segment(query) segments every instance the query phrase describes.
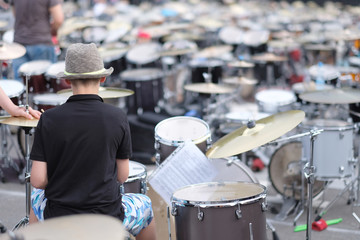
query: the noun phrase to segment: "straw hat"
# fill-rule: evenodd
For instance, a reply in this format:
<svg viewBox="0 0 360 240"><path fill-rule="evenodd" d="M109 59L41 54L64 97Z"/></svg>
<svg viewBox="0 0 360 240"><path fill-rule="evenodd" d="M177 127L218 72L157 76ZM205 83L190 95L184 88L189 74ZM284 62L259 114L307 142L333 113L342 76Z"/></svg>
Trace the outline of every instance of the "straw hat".
<svg viewBox="0 0 360 240"><path fill-rule="evenodd" d="M57 74L57 78L70 80L77 79L91 79L104 77L108 76L113 72L113 68L105 69L103 61L101 57L95 44L94 43L86 44L80 43L76 43L69 46L66 53L65 62L65 71Z"/></svg>

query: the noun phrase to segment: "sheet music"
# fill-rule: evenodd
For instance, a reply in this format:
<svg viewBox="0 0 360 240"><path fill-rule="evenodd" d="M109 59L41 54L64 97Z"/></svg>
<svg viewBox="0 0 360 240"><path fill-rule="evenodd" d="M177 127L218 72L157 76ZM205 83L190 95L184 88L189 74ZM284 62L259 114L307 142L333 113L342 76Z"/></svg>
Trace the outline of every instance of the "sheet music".
<svg viewBox="0 0 360 240"><path fill-rule="evenodd" d="M217 174L217 170L214 165L212 165L210 161L192 141L186 141L161 163L159 167L149 176L149 183L156 192L166 201L168 205L171 205L171 195L178 189L188 185L211 181Z"/></svg>

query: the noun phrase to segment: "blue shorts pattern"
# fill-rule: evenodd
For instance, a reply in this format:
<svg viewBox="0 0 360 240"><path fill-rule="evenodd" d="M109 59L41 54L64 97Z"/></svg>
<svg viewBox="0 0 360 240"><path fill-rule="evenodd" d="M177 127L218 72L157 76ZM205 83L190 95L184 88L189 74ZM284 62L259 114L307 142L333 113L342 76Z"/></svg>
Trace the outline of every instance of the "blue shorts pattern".
<svg viewBox="0 0 360 240"><path fill-rule="evenodd" d="M149 225L153 218L153 213L151 201L149 197L145 195L136 193L127 193L122 196L122 204L125 213L124 216L123 224L127 231L134 236L138 235L142 229ZM45 190L33 188L31 195L31 202L32 208L36 216L39 221L44 221L44 217L43 213L46 205L47 200L45 196Z"/></svg>

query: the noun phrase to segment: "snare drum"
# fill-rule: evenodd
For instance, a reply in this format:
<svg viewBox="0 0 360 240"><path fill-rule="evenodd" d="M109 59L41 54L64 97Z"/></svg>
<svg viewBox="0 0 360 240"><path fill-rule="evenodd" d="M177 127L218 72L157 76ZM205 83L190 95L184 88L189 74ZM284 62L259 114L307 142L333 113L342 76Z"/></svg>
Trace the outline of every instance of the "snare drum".
<svg viewBox="0 0 360 240"><path fill-rule="evenodd" d="M20 82L16 80L0 80L0 86L8 97L10 98L15 105L18 105L19 103L21 94L25 91L25 86Z"/></svg>
<svg viewBox="0 0 360 240"><path fill-rule="evenodd" d="M315 178L325 180L333 178L342 178L351 176L354 165L353 137L354 131L354 126L350 123L339 120L321 119L308 120L299 126L305 130L320 129L324 130L316 138L314 142L313 161L315 168ZM311 155L310 149L311 143L310 136L303 137L304 156L309 162Z"/></svg>
<svg viewBox="0 0 360 240"><path fill-rule="evenodd" d="M266 219L265 212L267 208L266 201L266 188L262 185L256 183L242 182L209 182L186 186L175 191L171 198L172 206L171 214L175 216L176 240L197 240L202 239L213 240L224 239L229 240L242 239L251 240L249 239L267 240L266 227Z"/></svg>
<svg viewBox="0 0 360 240"><path fill-rule="evenodd" d="M64 71L65 69L65 61L60 61L56 63L50 65L45 74L46 77L49 82L50 87L50 91L55 93L61 90L71 88L71 86L70 85L66 83L65 79L61 79L57 78L57 74Z"/></svg>
<svg viewBox="0 0 360 240"><path fill-rule="evenodd" d="M255 98L259 108L259 111L272 114L284 111L292 110L293 106L293 105L296 101L296 97L294 93L292 91L281 89L265 89L260 91L255 94Z"/></svg>
<svg viewBox="0 0 360 240"><path fill-rule="evenodd" d="M146 194L147 190L146 180L147 174L146 168L143 164L133 161L129 160L129 174L128 178L125 182L125 183L121 185L121 192L122 194L127 193L137 193Z"/></svg>
<svg viewBox="0 0 360 240"><path fill-rule="evenodd" d="M43 94L38 94L33 97L34 108L40 111L41 110L47 110L53 108L66 102L67 98L61 95L60 95L53 93L47 93Z"/></svg>
<svg viewBox="0 0 360 240"><path fill-rule="evenodd" d="M138 69L128 70L123 71L120 75L121 80L124 80L125 88L133 90L134 94L126 98L126 101L128 113L134 114L139 113L146 111L154 112L156 107L161 99L163 99L163 85L162 80L163 74L162 70L155 68L142 68Z"/></svg>
<svg viewBox="0 0 360 240"><path fill-rule="evenodd" d="M30 93L40 93L47 92L48 90L47 82L45 78L45 73L52 63L50 61L46 60L36 60L28 62L27 62L21 65L19 69L19 74L23 79L25 87L26 85L26 77L29 76L29 80L28 84Z"/></svg>
<svg viewBox="0 0 360 240"><path fill-rule="evenodd" d="M155 127L155 145L157 162L160 163L166 159L175 149L187 140L191 140L204 153L211 142L211 135L209 125L204 121L200 119L194 117L184 116L177 116L160 121Z"/></svg>

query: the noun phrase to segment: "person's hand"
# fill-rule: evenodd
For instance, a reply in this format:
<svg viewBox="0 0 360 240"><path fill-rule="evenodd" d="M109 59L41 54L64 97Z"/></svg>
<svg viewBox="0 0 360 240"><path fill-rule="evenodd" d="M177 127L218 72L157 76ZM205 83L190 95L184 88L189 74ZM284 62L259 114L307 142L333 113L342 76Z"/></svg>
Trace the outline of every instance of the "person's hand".
<svg viewBox="0 0 360 240"><path fill-rule="evenodd" d="M29 112L29 113L26 112L26 108L23 106L17 106L17 108L10 114L13 116L20 116L24 117L28 119L32 119L34 118L39 119L41 115L41 112L38 111L33 109L30 107L28 108Z"/></svg>

